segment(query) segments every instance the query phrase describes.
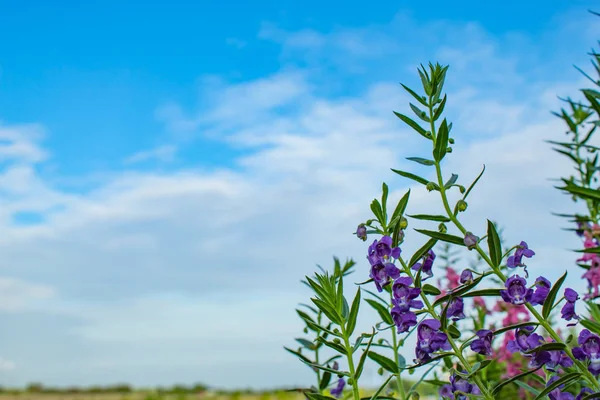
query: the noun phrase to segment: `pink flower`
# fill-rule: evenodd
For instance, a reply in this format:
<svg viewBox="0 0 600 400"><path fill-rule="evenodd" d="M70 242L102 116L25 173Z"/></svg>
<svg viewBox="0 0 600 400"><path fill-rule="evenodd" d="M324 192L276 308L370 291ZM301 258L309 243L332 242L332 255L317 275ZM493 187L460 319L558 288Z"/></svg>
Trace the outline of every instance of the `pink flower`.
<svg viewBox="0 0 600 400"><path fill-rule="evenodd" d="M446 267L446 277L448 281L448 288L451 289L455 288L455 287L459 286L460 275L457 272L457 271L450 267Z"/></svg>
<svg viewBox="0 0 600 400"><path fill-rule="evenodd" d="M582 277L588 279L588 286L591 291L592 289L592 294L585 294L584 299L596 298L596 297L600 296L600 266L592 266L589 270L584 273ZM596 256L598 254L593 254Z"/></svg>

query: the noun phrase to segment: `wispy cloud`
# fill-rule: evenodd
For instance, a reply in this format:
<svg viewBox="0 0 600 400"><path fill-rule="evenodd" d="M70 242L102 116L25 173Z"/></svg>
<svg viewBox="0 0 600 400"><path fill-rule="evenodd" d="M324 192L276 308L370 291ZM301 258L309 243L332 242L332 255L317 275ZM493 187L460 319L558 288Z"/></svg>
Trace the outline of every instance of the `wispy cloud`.
<svg viewBox="0 0 600 400"><path fill-rule="evenodd" d="M166 172L125 170L84 193L71 193L45 180L37 167L48 155L28 126L4 126L7 148L12 148L1 182L3 209L0 267L6 287L23 296L5 302L25 314L14 326L27 326L27 318L52 317L45 327L47 345L73 344L63 367L71 380L114 379L115 374L138 385L172 380L174 368L181 379L196 379L199 373L209 384L229 386L265 386L306 383L310 372L282 350L302 328L292 309L308 294L297 281L314 270L314 264L329 265L333 254L358 260L356 282L366 277L365 246L351 234L357 223L368 218L368 205L385 180L394 188L390 201L396 201L410 187L409 213L431 212L437 203L436 194L401 180L388 170L393 167L433 176L432 172L403 158L429 153L430 148L390 113L405 110L409 99L396 82L417 66L411 61L369 53L368 41L384 33L341 31L332 36L322 33L262 32L262 37L283 37L283 45L335 50L355 59L377 59L395 73L361 81L361 89L334 96L320 85L325 77L345 82L349 75L328 75L319 70L289 66L274 74L236 84L213 78L201 80L199 100L194 105L172 102L156 112L169 132L165 145L130 156L128 167L153 158L168 160L175 152L174 144L206 134L223 145L249 150L229 166L210 171L190 167ZM486 163L486 176L471 196L464 222L476 233L484 232L486 216L501 221L510 244L525 239L538 253L530 264L530 273L553 266L549 279L573 265L574 255L564 249L578 246L577 238L561 230L549 212L573 207L546 179L564 173L568 166L542 140L560 136L565 128L548 112L559 104L551 95L575 92L580 78L557 80L549 86L545 77L535 80L521 70L497 40L480 29L467 26L451 32L451 40L431 51L456 62L474 52L485 59L457 65L449 73L448 117L454 121L455 150L448 158L447 169L469 183ZM6 356L20 366L14 371L16 383L35 378L60 382L53 368L37 369L36 365L54 365L51 350L34 356L18 346L7 346ZM16 226L7 221L23 204L45 215L42 223L32 227ZM405 254L422 244L409 228ZM368 314L359 324L366 329L373 317ZM469 45L460 48L460 34ZM413 359L408 344L405 357ZM412 221L410 228L423 225Z"/></svg>

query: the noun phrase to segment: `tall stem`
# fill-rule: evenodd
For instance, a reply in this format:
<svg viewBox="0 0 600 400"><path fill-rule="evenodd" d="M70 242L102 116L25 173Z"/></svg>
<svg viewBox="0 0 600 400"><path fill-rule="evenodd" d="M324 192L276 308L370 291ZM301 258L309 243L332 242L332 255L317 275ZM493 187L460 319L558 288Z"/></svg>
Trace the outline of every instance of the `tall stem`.
<svg viewBox="0 0 600 400"><path fill-rule="evenodd" d="M391 329L392 333L393 344L394 356L394 360L397 366L398 364L399 366L398 345L397 334L395 329L394 327ZM403 384L401 375L401 371L396 375L396 379L401 400L405 400L406 396L406 395Z"/></svg>
<svg viewBox="0 0 600 400"><path fill-rule="evenodd" d="M348 336L346 332L345 326L342 325L341 328L344 341L349 368L352 379L352 383L353 395L355 400L360 400L360 396L358 388L358 380L356 376L356 372L354 364L352 348L350 344Z"/></svg>

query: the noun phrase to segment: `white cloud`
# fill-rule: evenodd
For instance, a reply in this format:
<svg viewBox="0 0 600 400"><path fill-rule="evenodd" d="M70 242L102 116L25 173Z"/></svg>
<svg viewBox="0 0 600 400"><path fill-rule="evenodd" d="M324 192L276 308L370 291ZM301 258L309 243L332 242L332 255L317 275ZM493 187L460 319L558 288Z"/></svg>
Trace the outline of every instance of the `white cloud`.
<svg viewBox="0 0 600 400"><path fill-rule="evenodd" d="M42 178L32 164L43 160L43 152L24 127L7 127L8 147L20 158L0 176L3 207L0 269L5 273L23 280L4 281L8 288L39 301L34 309L78 321L67 328L55 322L46 329L60 332L59 339L77 342L87 351L70 357L86 366L70 370L72 379L86 379L97 371L118 371L135 384L147 384L166 368L201 371L208 384L236 386L306 383L310 372L281 350L301 328L292 308L308 294L297 281L314 270L315 262L329 267L332 255L354 257L359 263L353 281L362 281L368 274L364 255L367 245L351 235L357 223L368 218L370 201L379 194L381 180L392 186L391 201L395 201L410 187L412 191L409 213L434 212L440 207L436 194L397 178L388 168L405 169L432 176L432 172L403 159L410 156L428 156L430 150L420 136L409 131L390 111L406 112L408 98L394 81L382 78L358 94L332 99L319 92L308 71L290 69L250 82L227 84L216 79L204 80L197 108L172 103L158 112L170 131L189 134L198 130L229 145L250 150L232 168L209 171L191 168L168 173L146 172L123 172L88 192L75 194L56 188ZM454 122L455 151L448 156L447 173L458 172L462 183L470 183L485 162L488 171L469 199L469 209L463 220L475 233L483 233L486 217L498 219L510 244L526 239L538 253L531 263L531 275L542 270L554 279L566 268L573 268L574 255L563 248L578 246L577 237L559 230L560 221L550 215L550 210L569 209L573 206L544 179L564 173L568 165L542 141L562 135L563 129L547 108L552 102L547 93L573 93L578 82L563 81L537 92L543 82L501 81L495 68L488 87L473 85L462 91L457 82L489 64L508 68L507 77L518 76L510 57L504 58L486 37L464 51L478 50L489 59L475 66L468 64L450 71L448 112ZM35 227L13 226L7 222L22 203L45 214L43 223ZM341 34L340 50L361 56L363 37L351 39ZM423 242L409 230L405 255ZM35 377L54 379L57 373L49 362ZM21 366L27 350L15 350L9 357ZM23 309L30 302L14 296L12 310ZM454 45L443 50L448 57L462 57ZM395 63L396 72L409 69L403 61ZM507 93L518 93L517 101L507 99ZM305 35L302 43L322 37ZM413 354L407 345L405 356L410 360ZM576 274L569 282L581 286ZM135 365L138 375L125 371ZM19 380L31 379L26 370ZM23 282L44 282L42 287Z"/></svg>
<svg viewBox="0 0 600 400"><path fill-rule="evenodd" d="M138 152L126 158L124 161L125 164L134 164L142 162L155 160L162 162L172 162L175 158L177 151L177 147L173 145L164 145L156 148L144 151Z"/></svg>

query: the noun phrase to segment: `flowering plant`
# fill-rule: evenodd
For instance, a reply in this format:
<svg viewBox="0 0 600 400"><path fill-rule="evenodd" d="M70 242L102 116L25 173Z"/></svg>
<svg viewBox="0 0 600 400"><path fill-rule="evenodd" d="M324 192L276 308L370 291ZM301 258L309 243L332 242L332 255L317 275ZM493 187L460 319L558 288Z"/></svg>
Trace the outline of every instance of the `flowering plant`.
<svg viewBox="0 0 600 400"><path fill-rule="evenodd" d="M367 359L377 364L386 378L370 399L393 396L402 400L419 398L419 387L424 382L438 386L441 399L488 399L507 398L518 389L521 396L537 399L567 400L600 398L600 323L580 316L579 303L586 299L593 316L600 316L600 308L588 301L597 295L597 290L582 296L572 288L564 287L566 271L555 283L527 268L527 262L537 253L524 241L507 245L501 238L496 224L488 220L486 232L479 232L464 225L460 216L468 209L467 198L484 173L485 167L466 188L455 174L446 175L442 168L455 143L450 122L443 116L448 97L443 92L448 66L430 64L418 70L423 94L402 85L415 101L408 104L416 118L395 112L396 116L431 145L431 155L406 158L432 170L434 178L430 180L407 171L392 169L394 173L422 185L440 200L441 212L412 215L406 213L409 206L410 189L392 209L388 203L389 187L383 182L381 198L371 202L372 218L358 225L355 235L363 241L372 240L365 252L369 270L368 280L361 283L351 303L344 296L344 278L354 264L351 260L343 268L337 260L332 274L324 271L305 281L314 293L309 309L315 316L297 312L317 338L312 341L298 340L304 349L315 352L314 360L288 348L317 373L317 384L303 393L312 400L346 397L360 400L359 381ZM571 158L580 165L581 180L565 179L563 189L587 201L590 216L577 216L578 229L593 245L586 245L584 261L591 261L588 271L600 266L598 211L600 192L591 187L598 157L586 162L577 153ZM590 147L577 134L577 130L594 112L600 114L600 92L587 90L583 92L590 104L586 107L570 101L574 115L561 114L576 135L574 151ZM376 311L382 320L368 333L354 334L363 291L369 294L366 303ZM478 260L459 272L454 267L456 260L452 251L458 247L476 254ZM565 321L571 329L580 322L584 327L575 340L573 333L564 339L554 316ZM415 229L416 235L407 231L408 218L438 223L437 229ZM413 240L423 237L424 243L410 256L403 256L402 246L409 237ZM410 337L416 341L413 360L407 360L398 353ZM441 259L445 264L445 288L440 279L437 286L427 282L437 277L435 270ZM322 363L316 353L324 345L338 354ZM420 380L407 388L403 378L416 370L422 371ZM490 315L491 311L506 313L499 328ZM459 195L455 203L450 200L450 192ZM347 369L340 368L336 360L347 363ZM439 243L443 246L440 255L434 249ZM497 303L492 311L486 305L493 301ZM593 131L600 121L589 122ZM391 387L395 389L390 393L384 391Z"/></svg>

